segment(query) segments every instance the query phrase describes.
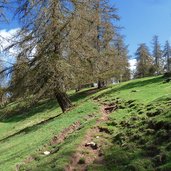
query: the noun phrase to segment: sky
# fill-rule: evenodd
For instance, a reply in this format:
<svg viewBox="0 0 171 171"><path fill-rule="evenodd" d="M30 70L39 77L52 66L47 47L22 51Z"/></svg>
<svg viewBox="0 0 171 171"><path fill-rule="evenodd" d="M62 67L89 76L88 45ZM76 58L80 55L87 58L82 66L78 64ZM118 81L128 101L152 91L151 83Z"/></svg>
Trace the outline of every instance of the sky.
<svg viewBox="0 0 171 171"><path fill-rule="evenodd" d="M121 34L125 35L125 38L126 44L130 45L129 46L129 55L133 58L135 58L135 53L139 43L145 43L150 47L148 48L152 48L152 38L155 34L159 36L159 40L163 46L166 40L168 40L171 42L171 0L110 0L112 4L116 4L115 5L118 9L118 14L121 18L119 22L117 22L117 26L118 25L125 28L121 29ZM15 30L19 27L17 21L13 19L11 24L1 24L0 27L0 35L4 34L5 36L8 34L15 32ZM136 61L134 60L130 60L131 66L134 66Z"/></svg>
<svg viewBox="0 0 171 171"><path fill-rule="evenodd" d="M118 13L121 18L118 24L123 27L124 27L121 31L121 33L125 35L125 40L126 42L129 46L129 52L133 59L135 57L135 53L139 43L145 43L150 47L148 48L152 48L152 38L155 34L159 36L159 40L163 46L168 39L171 43L171 0L110 0L112 4L115 4L118 9Z"/></svg>

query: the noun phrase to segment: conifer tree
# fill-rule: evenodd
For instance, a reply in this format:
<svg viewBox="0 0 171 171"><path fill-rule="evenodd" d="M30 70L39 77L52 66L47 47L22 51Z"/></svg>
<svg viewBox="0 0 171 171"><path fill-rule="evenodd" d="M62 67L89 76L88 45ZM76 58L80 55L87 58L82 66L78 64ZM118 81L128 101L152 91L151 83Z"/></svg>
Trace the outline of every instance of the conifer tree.
<svg viewBox="0 0 171 171"><path fill-rule="evenodd" d="M147 48L146 44L142 43L144 44L140 44L136 52L137 62L137 69L135 75L135 77L140 78L153 75L154 70L153 67L153 60L150 54L148 47Z"/></svg>
<svg viewBox="0 0 171 171"><path fill-rule="evenodd" d="M166 63L165 61L166 65L166 68L167 72L171 72L171 48L169 42L170 41L166 41L164 48L163 55L166 59Z"/></svg>
<svg viewBox="0 0 171 171"><path fill-rule="evenodd" d="M14 48L19 49L18 52L16 65L12 69L13 73L10 88L14 95L19 96L19 94L25 96L32 95L36 98L40 98L45 94L56 97L57 101L64 112L72 106L71 102L66 93L67 90L79 83L93 82L103 74L102 79L109 77L110 66L112 66L109 60L112 56L110 49L110 42L113 37L113 31L111 18L117 18L113 13L113 9L106 0L101 1L100 15L100 23L96 15L97 9L96 2L92 1L86 1L78 0L74 1L70 0L63 1L57 0L41 0L37 1L31 0L18 0L18 8L16 12L18 15L21 22L21 29L16 36L16 41L7 49ZM98 46L95 46L95 42L97 42ZM79 67L75 67L77 63ZM100 40L95 41L96 38Z"/></svg>
<svg viewBox="0 0 171 171"><path fill-rule="evenodd" d="M162 57L162 53L161 46L159 42L158 37L156 34L153 38L153 52L154 62L156 70L156 74L158 75L162 73L163 73L164 67L164 65Z"/></svg>
<svg viewBox="0 0 171 171"><path fill-rule="evenodd" d="M96 19L95 26L95 34L96 32L95 39L95 46L97 53L97 58L95 62L95 70L97 78L98 84L98 88L101 88L105 86L105 81L110 78L113 73L112 67L114 64L112 60L112 57L114 54L111 48L110 44L116 34L116 29L114 25L114 21L117 20L119 20L119 16L116 13L117 9L115 7L111 7L110 2L107 0L96 0L95 3L94 8L95 6L95 15Z"/></svg>
<svg viewBox="0 0 171 171"><path fill-rule="evenodd" d="M115 39L114 42L115 55L115 59L114 59L116 64L115 65L116 67L115 72L116 70L115 76L120 82L129 80L130 78L130 72L128 59L129 59L128 51L128 47L129 46L125 45L124 41L124 37L118 34Z"/></svg>

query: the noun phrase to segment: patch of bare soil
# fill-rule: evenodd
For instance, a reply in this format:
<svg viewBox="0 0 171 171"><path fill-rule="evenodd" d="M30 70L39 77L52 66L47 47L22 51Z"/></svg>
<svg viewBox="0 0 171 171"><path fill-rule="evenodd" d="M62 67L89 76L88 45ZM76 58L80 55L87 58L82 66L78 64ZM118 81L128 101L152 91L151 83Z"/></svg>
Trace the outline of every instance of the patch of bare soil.
<svg viewBox="0 0 171 171"><path fill-rule="evenodd" d="M78 121L79 122L76 122L68 127L69 128L65 128L60 134L53 137L50 143L50 145L59 144L63 142L67 137L75 131L79 129L81 125L82 124Z"/></svg>
<svg viewBox="0 0 171 171"><path fill-rule="evenodd" d="M57 144L55 145L63 143L65 140L66 139L73 133L78 130L81 129L82 125L80 121L78 121L74 123L68 127L63 130L60 134L56 135L52 138L48 144L45 144L43 149L39 149L39 153L44 154L42 153L46 150L44 148L51 146ZM35 160L35 158L31 156L30 156L23 161L24 164L28 164L33 161ZM86 121L90 120L94 118L94 114L90 114L84 117L85 122ZM49 150L49 155L55 153L59 151L60 149L56 148L58 149L54 149L50 151ZM19 171L21 165L19 164L17 164L16 167L16 171Z"/></svg>
<svg viewBox="0 0 171 171"><path fill-rule="evenodd" d="M65 171L87 171L88 166L94 163L99 164L97 163L103 164L104 160L104 157L102 153L102 148L104 144L103 138L105 137L99 136L97 135L101 135L102 131L103 133L104 134L108 134L108 132L101 130L100 124L109 120L109 114L118 108L117 107L117 106L113 104L112 105L108 105L102 106L101 111L102 116L98 119L94 127L88 130L82 142L78 147L75 153L72 157L68 166L66 166ZM95 143L94 140L97 142L99 143Z"/></svg>

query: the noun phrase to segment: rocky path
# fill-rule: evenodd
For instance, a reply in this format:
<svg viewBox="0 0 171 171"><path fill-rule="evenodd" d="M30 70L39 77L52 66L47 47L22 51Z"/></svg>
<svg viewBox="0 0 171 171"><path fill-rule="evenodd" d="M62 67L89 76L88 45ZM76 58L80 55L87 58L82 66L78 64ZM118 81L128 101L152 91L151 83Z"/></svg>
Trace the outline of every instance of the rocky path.
<svg viewBox="0 0 171 171"><path fill-rule="evenodd" d="M95 124L92 128L88 129L85 135L83 140L77 148L75 153L73 154L69 163L65 168L65 171L86 171L89 165L93 164L94 163L99 164L97 163L103 164L104 160L104 156L102 153L102 147L104 147L104 143L105 137L110 136L112 136L105 129L100 126L101 124L105 123L109 120L109 116L111 112L115 111L117 108L117 106L112 104L113 105L108 105L102 104L101 107L100 114L101 112L101 117L97 119ZM64 129L60 134L56 135L51 139L49 143L44 145L42 149L38 149L37 153L41 155L50 155L54 153L56 153L61 149L57 148L53 148L53 149L49 151L46 151L46 147L57 145L62 143L73 133L78 130L82 127L82 124L79 120L71 125L67 128ZM16 167L16 171L19 171L21 166L24 164L28 164L34 161L34 157L30 156L28 156L23 162L23 164L17 164ZM89 115L88 115L83 119L86 121L92 120L94 117L93 113Z"/></svg>
<svg viewBox="0 0 171 171"><path fill-rule="evenodd" d="M95 125L90 129L87 132L82 142L78 147L75 153L72 157L70 162L68 166L66 166L65 171L86 171L89 165L93 164L94 163L98 164L103 164L104 160L104 156L103 155L102 150L104 143L105 136L110 136L107 132L100 127L101 124L106 122L110 119L109 118L110 113L117 109L117 106L115 105L103 105L101 108L101 117L97 120Z"/></svg>

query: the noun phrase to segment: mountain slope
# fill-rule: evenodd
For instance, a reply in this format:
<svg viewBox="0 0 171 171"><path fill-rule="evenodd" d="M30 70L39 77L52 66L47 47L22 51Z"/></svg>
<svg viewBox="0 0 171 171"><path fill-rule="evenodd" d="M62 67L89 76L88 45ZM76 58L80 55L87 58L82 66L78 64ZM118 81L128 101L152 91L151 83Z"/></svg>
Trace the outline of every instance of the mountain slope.
<svg viewBox="0 0 171 171"><path fill-rule="evenodd" d="M15 107L16 104L10 104L5 108L0 110L0 114L4 118L0 122L0 152L1 156L0 161L0 170L5 171L17 169L18 170L72 170L93 170L133 171L135 170L140 171L149 170L170 171L171 169L171 115L171 83L163 83L163 77L152 77L132 81L111 86L103 90L99 91L92 89L71 95L76 107L64 114L60 114L60 109L55 107L58 105L53 101L42 101L36 106L23 113L17 110L22 105ZM9 118L4 116L4 113L13 113L13 116ZM44 151L49 151L51 155L44 155ZM18 112L10 112L15 109Z"/></svg>

